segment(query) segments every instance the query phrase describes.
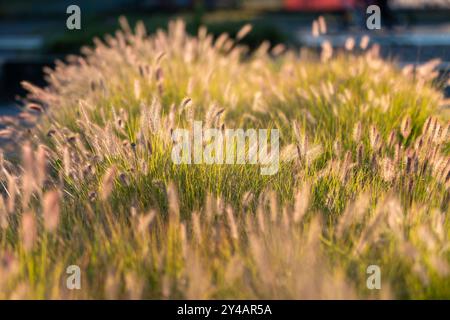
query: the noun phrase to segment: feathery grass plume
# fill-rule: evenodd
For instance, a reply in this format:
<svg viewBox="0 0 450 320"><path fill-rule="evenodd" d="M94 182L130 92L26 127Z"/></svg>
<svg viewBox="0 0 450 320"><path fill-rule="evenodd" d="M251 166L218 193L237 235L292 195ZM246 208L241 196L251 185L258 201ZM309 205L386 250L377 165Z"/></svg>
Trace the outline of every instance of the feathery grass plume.
<svg viewBox="0 0 450 320"><path fill-rule="evenodd" d="M30 103L26 105L26 108L30 110L35 111L39 113L43 113L44 111L44 109L39 105L35 103Z"/></svg>
<svg viewBox="0 0 450 320"><path fill-rule="evenodd" d="M127 37L131 36L132 30L130 26L126 17L122 15L122 16L119 17L119 24L121 28L124 32Z"/></svg>
<svg viewBox="0 0 450 320"><path fill-rule="evenodd" d="M136 300L141 299L144 287L144 283L143 279L134 272L129 272L125 274L125 284L128 295L129 300Z"/></svg>
<svg viewBox="0 0 450 320"><path fill-rule="evenodd" d="M319 27L319 29L320 33L325 34L327 33L327 27L325 18L323 16L319 16L319 18L317 19Z"/></svg>
<svg viewBox="0 0 450 320"><path fill-rule="evenodd" d="M342 183L346 183L348 179L349 175L349 173L352 167L352 162L351 164L352 159L352 155L351 151L347 151L344 157L344 159L342 163L341 164L339 175L339 178Z"/></svg>
<svg viewBox="0 0 450 320"><path fill-rule="evenodd" d="M119 289L120 283L120 279L116 271L110 269L107 273L104 288L104 293L105 297L107 300L111 300L118 299Z"/></svg>
<svg viewBox="0 0 450 320"><path fill-rule="evenodd" d="M276 57L282 54L286 49L286 47L282 44L277 44L277 45L273 47L271 51L272 55Z"/></svg>
<svg viewBox="0 0 450 320"><path fill-rule="evenodd" d="M7 178L7 197L8 195L7 202L7 209L8 213L13 213L15 209L17 191L16 177L12 175L5 170L5 174Z"/></svg>
<svg viewBox="0 0 450 320"><path fill-rule="evenodd" d="M348 37L345 42L344 46L347 51L352 51L354 49L355 45L355 39L352 37Z"/></svg>
<svg viewBox="0 0 450 320"><path fill-rule="evenodd" d="M293 126L294 134L297 141L297 149L300 160L305 161L306 159L307 153L309 146L309 140L307 136L301 132L299 127L296 121L294 120L292 124Z"/></svg>
<svg viewBox="0 0 450 320"><path fill-rule="evenodd" d="M139 233L143 235L149 231L149 227L155 218L156 216L156 211L154 210L150 210L147 214L141 215L140 215L138 219L137 230Z"/></svg>
<svg viewBox="0 0 450 320"><path fill-rule="evenodd" d="M231 207L232 206L227 206L226 211L227 220L230 231L231 238L235 240L238 240L239 238L238 228L236 223L233 210Z"/></svg>
<svg viewBox="0 0 450 320"><path fill-rule="evenodd" d="M56 189L45 193L42 202L42 209L44 224L45 229L50 232L54 232L58 226L60 218L60 198L59 193Z"/></svg>
<svg viewBox="0 0 450 320"><path fill-rule="evenodd" d="M216 202L215 206L217 215L222 215L224 213L225 209L226 206L225 201L221 196L217 196L216 198Z"/></svg>
<svg viewBox="0 0 450 320"><path fill-rule="evenodd" d="M22 244L25 250L29 251L33 249L37 240L37 225L36 218L34 212L28 211L22 214L21 229L20 233Z"/></svg>
<svg viewBox="0 0 450 320"><path fill-rule="evenodd" d="M450 141L450 121L446 124L448 125L443 124L442 126L442 130L440 130L440 136L436 137L436 139L435 143L440 144L440 143L444 143L444 144Z"/></svg>
<svg viewBox="0 0 450 320"><path fill-rule="evenodd" d="M167 195L168 207L169 217L174 218L176 219L173 221L178 221L180 213L179 202L178 192L176 186L174 182L170 182L167 187Z"/></svg>
<svg viewBox="0 0 450 320"><path fill-rule="evenodd" d="M181 101L180 105L180 109L179 107L180 112L181 112L188 108L192 107L192 99L188 97L186 97Z"/></svg>
<svg viewBox="0 0 450 320"><path fill-rule="evenodd" d="M395 145L396 145L398 141L397 140L397 134L395 130L391 130L390 135L389 133L387 144L389 148L391 148Z"/></svg>
<svg viewBox="0 0 450 320"><path fill-rule="evenodd" d="M373 124L370 128L369 134L369 138L371 146L374 152L377 152L381 146L381 137L378 130L377 129Z"/></svg>
<svg viewBox="0 0 450 320"><path fill-rule="evenodd" d="M450 266L448 262L442 257L434 253L431 257L430 262L434 269L439 275L441 277L447 277L450 273Z"/></svg>
<svg viewBox="0 0 450 320"><path fill-rule="evenodd" d="M405 167L406 165L405 171L406 169L406 174L414 174L417 172L418 166L418 159L416 154L415 151L411 150L408 150L405 157Z"/></svg>
<svg viewBox="0 0 450 320"><path fill-rule="evenodd" d="M236 36L236 40L238 41L243 39L244 37L250 33L252 29L252 25L250 24L245 24L238 32Z"/></svg>
<svg viewBox="0 0 450 320"><path fill-rule="evenodd" d="M438 58L436 58L428 61L416 67L416 75L420 78L424 79L425 80L432 80L438 76L438 72L433 71L441 64L442 60Z"/></svg>
<svg viewBox="0 0 450 320"><path fill-rule="evenodd" d="M206 196L204 208L204 215L205 213L206 222L208 222L209 223L212 219L217 210L216 206L216 202L212 194L208 192Z"/></svg>
<svg viewBox="0 0 450 320"><path fill-rule="evenodd" d="M72 164L69 147L65 146L64 145L63 152L63 160L64 174L66 177L70 176L70 174L72 170Z"/></svg>
<svg viewBox="0 0 450 320"><path fill-rule="evenodd" d="M0 132L0 138L9 139L13 136L15 130L11 129L13 128L8 128L6 129L1 129Z"/></svg>
<svg viewBox="0 0 450 320"><path fill-rule="evenodd" d="M205 269L202 263L198 252L192 251L188 256L186 263L186 267L185 271L186 275L186 299L204 299L208 292L212 290L210 283L211 283L211 276L209 270Z"/></svg>
<svg viewBox="0 0 450 320"><path fill-rule="evenodd" d="M361 255L365 251L370 244L374 244L378 239L380 232L381 227L385 218L384 211L383 212L384 203L378 204L373 213L361 233L358 240L355 239L354 254Z"/></svg>
<svg viewBox="0 0 450 320"><path fill-rule="evenodd" d="M9 224L8 218L8 214L7 209L5 205L3 196L0 196L0 230L4 229L4 230L8 228Z"/></svg>
<svg viewBox="0 0 450 320"><path fill-rule="evenodd" d="M202 235L201 225L200 218L200 214L197 212L193 212L191 217L192 223L192 228L193 234L198 243L202 243L203 238Z"/></svg>
<svg viewBox="0 0 450 320"><path fill-rule="evenodd" d="M206 129L207 129L211 128L214 121L216 115L219 109L216 103L212 103L208 108L206 111L204 120L204 124L203 128Z"/></svg>
<svg viewBox="0 0 450 320"><path fill-rule="evenodd" d="M389 196L385 202L384 206L386 223L388 228L402 241L404 237L404 218L403 209L400 202L397 198L393 196Z"/></svg>
<svg viewBox="0 0 450 320"><path fill-rule="evenodd" d="M223 46L223 51L227 53L229 53L233 48L235 43L233 39L230 38L226 40Z"/></svg>
<svg viewBox="0 0 450 320"><path fill-rule="evenodd" d="M413 75L414 71L414 65L412 64L409 64L405 65L402 69L402 74L406 76L410 76Z"/></svg>
<svg viewBox="0 0 450 320"><path fill-rule="evenodd" d="M319 24L317 20L313 20L312 25L312 27L311 32L313 37L319 37L320 35L320 33Z"/></svg>
<svg viewBox="0 0 450 320"><path fill-rule="evenodd" d="M306 161L307 164L311 164L312 163L322 155L323 151L322 146L318 145L314 145L316 146L312 146L307 152Z"/></svg>
<svg viewBox="0 0 450 320"><path fill-rule="evenodd" d="M276 192L273 190L271 190L266 194L268 198L270 211L273 217L273 221L275 221L279 211L278 205L278 201Z"/></svg>
<svg viewBox="0 0 450 320"><path fill-rule="evenodd" d="M280 154L280 161L285 162L289 162L294 160L298 158L299 156L299 154L297 150L297 146L294 144L290 144L283 147Z"/></svg>
<svg viewBox="0 0 450 320"><path fill-rule="evenodd" d="M30 295L31 289L29 284L25 282L21 282L17 284L15 288L12 292L9 297L10 300L30 300Z"/></svg>
<svg viewBox="0 0 450 320"><path fill-rule="evenodd" d="M360 121L356 123L353 130L353 140L357 143L359 143L361 139L362 127L362 125Z"/></svg>
<svg viewBox="0 0 450 320"><path fill-rule="evenodd" d="M214 124L216 128L218 128L220 127L219 123L220 119L223 115L225 111L225 108L218 108L215 113L214 116Z"/></svg>
<svg viewBox="0 0 450 320"><path fill-rule="evenodd" d="M411 132L412 127L411 126L411 118L410 116L406 116L403 120L401 124L401 129L400 131L404 139L407 139L409 136Z"/></svg>
<svg viewBox="0 0 450 320"><path fill-rule="evenodd" d="M222 33L216 40L214 46L217 50L223 49L224 44L225 44L229 37L230 36L226 33Z"/></svg>
<svg viewBox="0 0 450 320"><path fill-rule="evenodd" d="M41 189L43 186L47 176L47 148L43 145L39 145L36 156L36 180L37 184Z"/></svg>
<svg viewBox="0 0 450 320"><path fill-rule="evenodd" d="M162 96L164 92L163 84L164 80L164 77L162 68L159 65L156 69L155 75L158 91L160 96Z"/></svg>
<svg viewBox="0 0 450 320"><path fill-rule="evenodd" d="M315 251L319 251L320 250L319 245L320 247L320 238L322 235L322 228L323 224L322 220L320 216L314 216L309 223L308 229L305 234L307 243L308 243L309 249L310 250ZM313 258L318 258L317 256Z"/></svg>
<svg viewBox="0 0 450 320"><path fill-rule="evenodd" d="M440 142L441 130L441 126L439 122L440 121L436 121L435 128L434 126L434 131L432 135L432 140L434 143L438 143Z"/></svg>
<svg viewBox="0 0 450 320"><path fill-rule="evenodd" d="M9 281L18 275L18 273L20 270L20 265L17 257L15 253L10 250L4 250L0 256L0 288L2 288L4 292ZM5 298L5 294L0 294L0 297Z"/></svg>
<svg viewBox="0 0 450 320"><path fill-rule="evenodd" d="M28 206L30 198L32 194L36 187L35 178L35 163L34 154L30 143L28 142L23 145L22 150L22 163L23 167L22 184L22 204L25 209Z"/></svg>
<svg viewBox="0 0 450 320"><path fill-rule="evenodd" d="M266 40L264 40L260 45L255 52L255 57L259 57L260 58L266 57L269 49L270 49L270 42Z"/></svg>
<svg viewBox="0 0 450 320"><path fill-rule="evenodd" d="M321 43L321 53L320 58L321 56L321 61L325 63L326 62L330 60L333 54L333 48L330 41L328 40L326 40Z"/></svg>
<svg viewBox="0 0 450 320"><path fill-rule="evenodd" d="M369 36L365 35L361 38L360 43L360 47L362 50L366 50L368 47L370 40Z"/></svg>
<svg viewBox="0 0 450 320"><path fill-rule="evenodd" d="M384 158L381 162L381 171L383 179L387 182L391 182L394 179L396 175L394 167L392 160L388 158Z"/></svg>
<svg viewBox="0 0 450 320"><path fill-rule="evenodd" d="M418 232L417 232L421 242L426 246L428 250L432 252L436 250L437 245L437 241L436 237L434 233L431 229L429 225L425 224L418 227Z"/></svg>
<svg viewBox="0 0 450 320"><path fill-rule="evenodd" d="M181 222L179 226L180 240L182 248L181 247L182 252L182 256L185 261L188 257L188 240L186 224L183 222Z"/></svg>
<svg viewBox="0 0 450 320"><path fill-rule="evenodd" d="M333 143L333 150L334 154L338 159L341 156L342 150L341 142L339 140L335 140Z"/></svg>
<svg viewBox="0 0 450 320"><path fill-rule="evenodd" d="M102 179L101 183L100 196L101 200L105 201L108 199L112 192L114 187L114 181L116 177L118 171L116 166L114 165L110 167L109 167L105 173Z"/></svg>
<svg viewBox="0 0 450 320"><path fill-rule="evenodd" d="M288 231L290 226L291 220L291 216L288 212L288 208L287 207L283 207L281 211L281 225L284 230Z"/></svg>
<svg viewBox="0 0 450 320"><path fill-rule="evenodd" d="M257 225L260 232L265 233L266 229L266 223L265 214L264 210L262 206L258 206L256 210Z"/></svg>
<svg viewBox="0 0 450 320"><path fill-rule="evenodd" d="M444 184L450 180L450 158L445 159L441 157L441 160L435 164L435 175L438 181Z"/></svg>
<svg viewBox="0 0 450 320"><path fill-rule="evenodd" d="M294 210L293 219L294 222L297 223L301 221L305 215L309 204L310 194L310 187L307 183L298 190L295 196Z"/></svg>
<svg viewBox="0 0 450 320"><path fill-rule="evenodd" d="M380 52L381 48L379 44L377 43L375 44L373 44L369 50L368 50L366 55L368 59L372 60L372 62L378 60L380 56Z"/></svg>
<svg viewBox="0 0 450 320"><path fill-rule="evenodd" d="M342 215L339 219L336 229L336 234L338 238L342 238L343 235L348 229L351 225L355 225L361 222L363 218L365 213L369 207L370 202L370 198L368 193L363 193L357 196L359 197L349 205L344 211Z"/></svg>
<svg viewBox="0 0 450 320"><path fill-rule="evenodd" d="M438 119L434 117L433 117L431 121L427 131L427 135L431 140L432 142L436 132L436 128L438 127Z"/></svg>
<svg viewBox="0 0 450 320"><path fill-rule="evenodd" d="M135 79L134 82L134 96L136 100L140 100L141 98L141 87L139 79Z"/></svg>
<svg viewBox="0 0 450 320"><path fill-rule="evenodd" d="M245 211L249 209L251 205L254 200L254 195L252 192L248 191L242 196L242 198L241 202L243 210Z"/></svg>
<svg viewBox="0 0 450 320"><path fill-rule="evenodd" d="M396 143L394 147L394 163L396 163L396 165L400 165L402 160L403 154L403 148L401 144L400 143Z"/></svg>
<svg viewBox="0 0 450 320"><path fill-rule="evenodd" d="M363 143L359 143L357 147L357 162L360 166L361 165L364 163L364 147Z"/></svg>
<svg viewBox="0 0 450 320"><path fill-rule="evenodd" d="M425 121L425 122L422 129L422 134L426 136L426 134L427 136L430 128L430 127L432 124L434 120L435 119L431 116L429 116Z"/></svg>
<svg viewBox="0 0 450 320"><path fill-rule="evenodd" d="M54 103L58 103L59 99L52 93L51 94L49 90L43 89L42 89L26 81L21 81L21 86L26 90L30 92L34 98L35 101L42 101ZM38 110L40 106L36 104L38 107ZM42 107L39 109L42 110Z"/></svg>

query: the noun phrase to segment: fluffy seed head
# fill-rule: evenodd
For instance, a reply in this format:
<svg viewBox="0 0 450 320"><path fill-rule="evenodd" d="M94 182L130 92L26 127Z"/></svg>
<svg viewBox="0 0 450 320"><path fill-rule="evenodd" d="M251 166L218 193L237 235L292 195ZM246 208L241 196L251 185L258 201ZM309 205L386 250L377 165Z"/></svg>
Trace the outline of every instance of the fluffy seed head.
<svg viewBox="0 0 450 320"><path fill-rule="evenodd" d="M47 231L52 232L57 228L59 222L60 216L60 206L59 202L60 202L59 192L55 190L47 192L44 196L42 205L43 207L43 212L44 226Z"/></svg>

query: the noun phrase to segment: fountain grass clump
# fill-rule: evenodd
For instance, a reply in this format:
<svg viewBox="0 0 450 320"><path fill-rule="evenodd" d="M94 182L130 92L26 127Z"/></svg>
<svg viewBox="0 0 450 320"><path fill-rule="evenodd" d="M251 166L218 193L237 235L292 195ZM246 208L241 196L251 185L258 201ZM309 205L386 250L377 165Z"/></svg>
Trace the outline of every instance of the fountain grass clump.
<svg viewBox="0 0 450 320"><path fill-rule="evenodd" d="M237 299L368 298L450 298L449 203L450 188L449 121L441 112L442 96L432 83L433 62L416 69L400 69L378 57L376 49L335 52L325 44L320 56L290 51L279 45L271 49L266 42L252 52L238 42L251 28L245 27L236 40L223 35L214 40L202 27L196 37L188 36L181 21L170 23L168 31L148 36L142 24L137 24L134 33L123 19L122 30L95 42L95 48L82 48L83 56L71 56L47 72L48 88L39 88L27 83L29 112L41 114L22 145L21 165L2 159L1 178L4 191L0 203L0 298L233 298ZM197 119L207 128L277 128L280 132L280 164L276 175L261 175L258 164L174 164L171 157L173 129L190 128ZM373 264L381 269L381 290L368 290L366 269ZM81 272L81 290L68 290L66 268L76 264Z"/></svg>

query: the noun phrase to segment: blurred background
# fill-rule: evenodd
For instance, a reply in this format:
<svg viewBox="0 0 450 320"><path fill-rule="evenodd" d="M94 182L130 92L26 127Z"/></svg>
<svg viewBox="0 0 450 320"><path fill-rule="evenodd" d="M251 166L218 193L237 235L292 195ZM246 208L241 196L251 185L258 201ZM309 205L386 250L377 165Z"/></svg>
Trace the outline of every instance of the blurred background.
<svg viewBox="0 0 450 320"><path fill-rule="evenodd" d="M169 20L179 17L186 21L188 31L194 34L200 25L205 25L216 36L224 32L234 35L244 24L251 23L254 30L243 40L253 49L266 39L272 44L284 43L291 47L307 46L316 49L324 39L328 39L334 47L343 47L346 39L351 36L358 40L364 35L368 35L373 43L380 44L382 56L394 59L400 66L409 63L418 64L433 58L439 58L443 61L439 66L442 76L448 75L450 56L450 0L273 0L102 0L18 0L10 1L2 0L0 4L0 115L13 114L17 108L13 106L16 96L24 94L19 82L24 79L44 86L42 71L43 66L52 66L55 59L63 59L67 54L77 53L82 45L91 44L93 37L111 33L118 28L118 16L125 15L132 26L138 20L143 20L149 33L159 28L165 28ZM365 9L371 4L378 4L381 9L382 30L367 30ZM81 7L81 30L67 30L66 25L66 9L71 3ZM321 15L325 17L328 27L326 36L315 37L311 36L311 23ZM446 95L450 94L447 86Z"/></svg>

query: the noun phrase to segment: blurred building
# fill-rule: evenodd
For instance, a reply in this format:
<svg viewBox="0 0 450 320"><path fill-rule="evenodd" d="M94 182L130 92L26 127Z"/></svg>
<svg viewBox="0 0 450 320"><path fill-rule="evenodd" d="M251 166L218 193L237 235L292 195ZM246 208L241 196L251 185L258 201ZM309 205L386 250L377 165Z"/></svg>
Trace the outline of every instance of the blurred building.
<svg viewBox="0 0 450 320"><path fill-rule="evenodd" d="M295 10L296 11L335 11L346 10L355 6L357 1L358 0L320 0L316 1L304 0L284 0L283 5L284 9L291 11Z"/></svg>
<svg viewBox="0 0 450 320"><path fill-rule="evenodd" d="M390 6L394 9L450 9L450 0L391 0L390 2Z"/></svg>

